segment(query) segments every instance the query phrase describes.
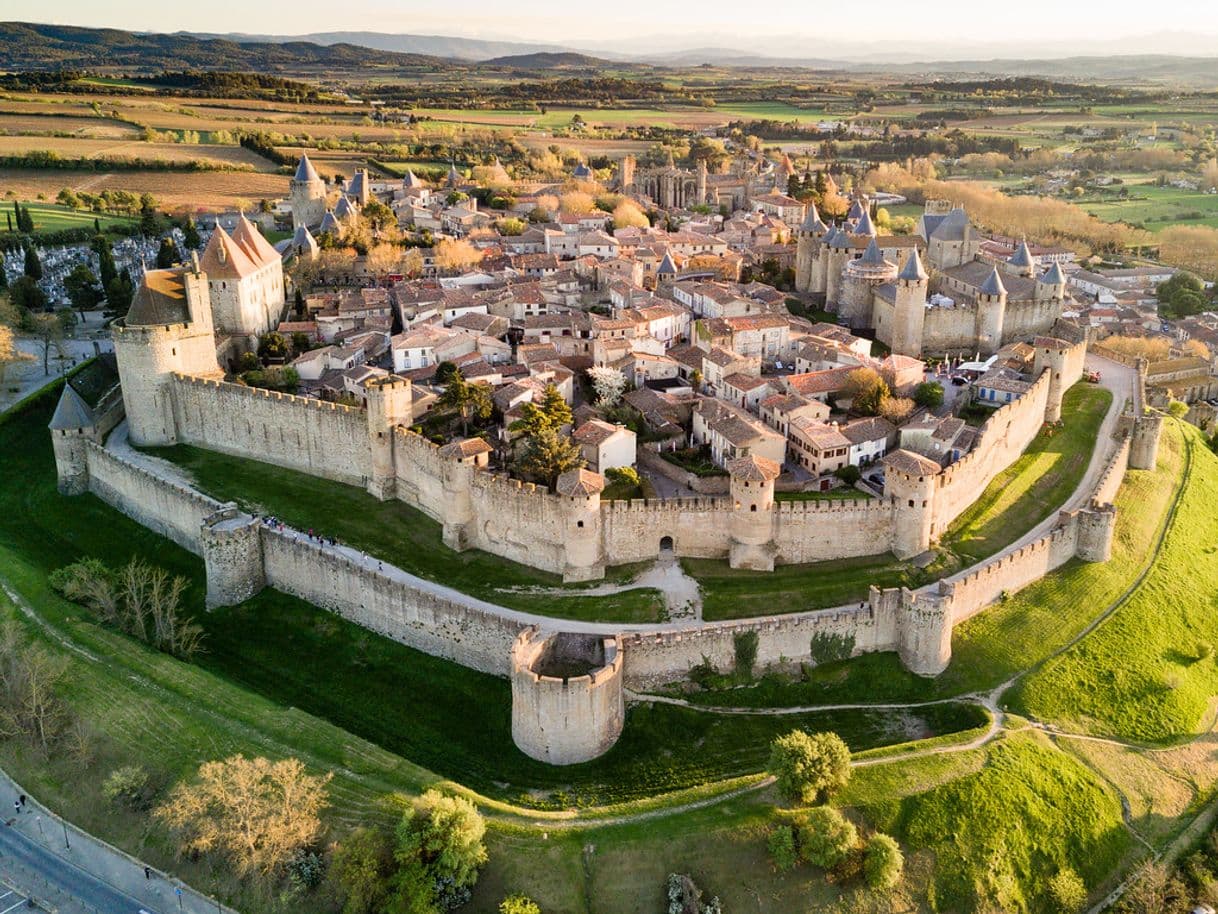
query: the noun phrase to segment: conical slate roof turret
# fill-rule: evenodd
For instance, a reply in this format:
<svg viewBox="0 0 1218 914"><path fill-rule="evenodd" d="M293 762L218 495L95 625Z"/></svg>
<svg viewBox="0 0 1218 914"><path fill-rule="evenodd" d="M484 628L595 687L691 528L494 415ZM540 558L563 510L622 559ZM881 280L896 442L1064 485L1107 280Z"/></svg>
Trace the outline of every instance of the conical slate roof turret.
<svg viewBox="0 0 1218 914"><path fill-rule="evenodd" d="M854 234L859 235L868 235L874 237L877 233L876 229L868 212L864 210L863 214L858 220L855 227Z"/></svg>
<svg viewBox="0 0 1218 914"><path fill-rule="evenodd" d="M982 285L979 290L981 294L989 296L1001 296L1006 294L1006 290L997 267L994 267L989 276Z"/></svg>
<svg viewBox="0 0 1218 914"><path fill-rule="evenodd" d="M861 259L862 263L870 265L882 265L884 261L883 253L879 247L876 239L873 235Z"/></svg>
<svg viewBox="0 0 1218 914"><path fill-rule="evenodd" d="M1067 280L1059 262L1054 261L1046 272L1040 277L1039 282L1052 285L1065 285Z"/></svg>
<svg viewBox="0 0 1218 914"><path fill-rule="evenodd" d="M52 430L65 430L82 429L92 427L95 422L92 411L70 383L65 383L55 411L48 427Z"/></svg>
<svg viewBox="0 0 1218 914"><path fill-rule="evenodd" d="M922 264L917 248L914 246L909 257L898 275L899 280L911 282L919 282L926 281L929 277Z"/></svg>
<svg viewBox="0 0 1218 914"><path fill-rule="evenodd" d="M675 275L677 272L677 268L673 260L670 252L666 250L664 255L657 269L657 274L671 274Z"/></svg>
<svg viewBox="0 0 1218 914"><path fill-rule="evenodd" d="M296 171L294 177L295 181L302 182L321 181L320 177L306 154L302 154Z"/></svg>
<svg viewBox="0 0 1218 914"><path fill-rule="evenodd" d="M851 222L857 222L866 214L867 210L860 198L855 198L850 207L847 216L847 220Z"/></svg>
<svg viewBox="0 0 1218 914"><path fill-rule="evenodd" d="M1029 268L1035 266L1035 260L1025 239L1023 239L1007 262L1014 267Z"/></svg>
<svg viewBox="0 0 1218 914"><path fill-rule="evenodd" d="M808 201L805 218L801 226L801 231L820 234L827 228L820 217L818 211L814 202Z"/></svg>

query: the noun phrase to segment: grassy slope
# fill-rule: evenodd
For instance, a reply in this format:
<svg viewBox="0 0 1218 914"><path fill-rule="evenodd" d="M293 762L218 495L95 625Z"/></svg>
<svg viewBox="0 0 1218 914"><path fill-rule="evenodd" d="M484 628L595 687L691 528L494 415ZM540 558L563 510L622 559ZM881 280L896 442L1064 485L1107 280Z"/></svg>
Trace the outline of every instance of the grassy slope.
<svg viewBox="0 0 1218 914"><path fill-rule="evenodd" d="M1050 430L1042 429L1022 456L992 481L980 498L954 521L942 539L942 546L970 564L992 555L1016 540L1059 508L1079 484L1090 460L1099 427L1111 403L1111 391L1079 382L1064 396L1062 413L1064 428Z"/></svg>
<svg viewBox="0 0 1218 914"><path fill-rule="evenodd" d="M981 901L995 903L997 911L1054 911L1044 893L1047 880L1067 865L1079 873L1090 888L1098 885L1120 863L1132 840L1122 824L1119 797L1075 758L1053 747L1044 737L1025 733L1010 735L986 748L984 766L918 794L898 799L876 794L861 796L862 806L879 828L893 832L913 848L923 848L935 853L934 893L939 911L974 910Z"/></svg>
<svg viewBox="0 0 1218 914"><path fill-rule="evenodd" d="M1146 562L1182 472L1184 440L1179 427L1170 423L1163 432L1158 473L1129 470L1117 498L1118 517L1112 558L1106 563L1089 564L1075 561L957 627L953 639L953 661L946 672L930 681L906 672L894 654L873 654L816 668L802 681L793 682L768 676L757 687L693 694L690 699L714 705L789 706L839 701L920 700L955 695L995 686L1065 645L1126 588ZM1189 489L1204 492L1195 479Z"/></svg>
<svg viewBox="0 0 1218 914"><path fill-rule="evenodd" d="M331 482L284 468L186 446L150 449L155 455L172 461L190 473L200 489L222 500L235 500L255 510L273 514L302 529L315 528L414 574L448 585L477 597L525 611L568 618L628 622L658 621L663 602L657 590L635 590L607 596L576 596L580 587L566 587L572 596L556 593L542 598L510 589L541 586L562 588L561 578L476 550L457 553L442 544L440 524L400 501L381 502L357 487ZM611 579L629 579L637 569L629 565L610 573Z"/></svg>
<svg viewBox="0 0 1218 914"><path fill-rule="evenodd" d="M35 225L35 233L55 231L74 228L93 228L95 218L99 221L103 230L116 226L134 224L134 217L97 214L91 212L74 210L60 205L32 202L22 204L23 208L28 208ZM12 206L0 206L0 219L6 214L11 214ZM6 223L0 223L0 227L6 227Z"/></svg>
<svg viewBox="0 0 1218 914"><path fill-rule="evenodd" d="M1192 476L1165 544L1166 561L1157 563L1134 596L1088 638L1027 679L1014 697L1016 704L1037 717L1059 721L1070 727L1141 742L1167 742L1197 733L1211 697L1218 691L1218 668L1211 645L1218 643L1218 617L1215 613L1214 581L1218 579L1218 523L1213 510L1213 493L1218 487L1218 458L1208 451L1195 429L1184 429L1192 454Z"/></svg>

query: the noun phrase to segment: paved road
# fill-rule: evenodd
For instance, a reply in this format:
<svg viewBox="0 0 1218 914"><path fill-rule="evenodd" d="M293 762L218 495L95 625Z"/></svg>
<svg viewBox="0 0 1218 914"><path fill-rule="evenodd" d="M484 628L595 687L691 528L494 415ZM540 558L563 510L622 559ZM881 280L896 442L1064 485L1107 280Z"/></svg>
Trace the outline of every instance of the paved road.
<svg viewBox="0 0 1218 914"><path fill-rule="evenodd" d="M49 904L62 914L74 911L105 914L137 914L141 909L153 914L161 914L158 910L123 893L82 869L74 863L61 858L6 822L0 829L0 870L13 885L42 904ZM8 899L0 899L0 914L9 908ZM34 814L25 813L31 820Z"/></svg>

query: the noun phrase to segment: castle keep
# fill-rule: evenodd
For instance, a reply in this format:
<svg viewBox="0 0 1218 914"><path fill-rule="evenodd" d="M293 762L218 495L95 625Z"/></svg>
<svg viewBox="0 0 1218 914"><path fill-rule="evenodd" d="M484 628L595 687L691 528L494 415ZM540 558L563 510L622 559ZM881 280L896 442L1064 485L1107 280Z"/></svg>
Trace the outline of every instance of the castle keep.
<svg viewBox="0 0 1218 914"><path fill-rule="evenodd" d="M914 236L885 236L878 234L864 201L857 199L842 227L828 227L811 204L797 237L796 289L824 297L825 305L852 328L868 328L896 354L917 357L960 351L992 354L1007 343L1049 332L1062 313L1067 294L1065 277L1058 263L1041 272L1025 241L1006 262L993 264L979 257L981 237L963 209L929 203Z"/></svg>

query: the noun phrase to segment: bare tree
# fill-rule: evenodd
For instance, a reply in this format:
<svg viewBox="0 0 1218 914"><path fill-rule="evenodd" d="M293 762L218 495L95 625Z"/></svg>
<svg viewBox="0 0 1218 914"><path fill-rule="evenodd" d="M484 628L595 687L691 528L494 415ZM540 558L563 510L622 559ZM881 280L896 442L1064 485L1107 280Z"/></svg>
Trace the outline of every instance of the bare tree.
<svg viewBox="0 0 1218 914"><path fill-rule="evenodd" d="M263 758L247 759L239 754L224 760L203 763L194 782L177 784L166 801L154 814L178 835L181 852L218 853L228 858L242 877L253 873L270 874L282 867L296 850L314 843L323 830L319 814L327 804L326 786L332 775L316 776L307 774L303 764L293 757L276 762Z"/></svg>
<svg viewBox="0 0 1218 914"><path fill-rule="evenodd" d="M45 755L56 740L62 736L71 719L69 710L57 693L66 673L66 663L62 657L50 655L42 646L30 643L23 638L16 623L9 621L0 626L0 736L26 738Z"/></svg>

